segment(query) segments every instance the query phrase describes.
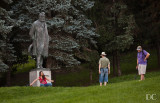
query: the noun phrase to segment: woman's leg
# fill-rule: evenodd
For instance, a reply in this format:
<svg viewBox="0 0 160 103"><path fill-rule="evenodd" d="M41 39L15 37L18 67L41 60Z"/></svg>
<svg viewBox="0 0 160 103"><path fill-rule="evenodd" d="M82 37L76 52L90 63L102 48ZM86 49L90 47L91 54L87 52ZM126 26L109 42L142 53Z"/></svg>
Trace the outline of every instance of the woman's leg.
<svg viewBox="0 0 160 103"><path fill-rule="evenodd" d="M40 87L44 87L45 85L40 83Z"/></svg>
<svg viewBox="0 0 160 103"><path fill-rule="evenodd" d="M100 69L101 73L100 72L99 79L100 85L101 87L103 82L104 76L104 70L102 69Z"/></svg>
<svg viewBox="0 0 160 103"><path fill-rule="evenodd" d="M108 81L108 68L105 68L104 71L104 84L106 87L106 85Z"/></svg>
<svg viewBox="0 0 160 103"><path fill-rule="evenodd" d="M46 87L50 86L51 88L52 84L53 83L49 83L45 84L45 86Z"/></svg>

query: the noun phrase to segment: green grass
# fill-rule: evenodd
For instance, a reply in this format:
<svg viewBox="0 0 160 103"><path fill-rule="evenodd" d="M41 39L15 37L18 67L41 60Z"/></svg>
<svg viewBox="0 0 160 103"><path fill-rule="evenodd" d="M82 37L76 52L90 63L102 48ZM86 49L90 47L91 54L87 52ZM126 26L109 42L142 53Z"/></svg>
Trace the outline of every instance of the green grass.
<svg viewBox="0 0 160 103"><path fill-rule="evenodd" d="M59 86L83 86L88 84L89 80L89 70L87 69L83 70L82 70L74 72L70 72L62 74L57 74L56 77L56 84L54 85Z"/></svg>
<svg viewBox="0 0 160 103"><path fill-rule="evenodd" d="M160 88L159 90L160 84L160 71L156 71L158 72L151 72L146 74L146 79L147 80L143 81L134 80L134 74L132 74L120 77L116 77L108 80L111 82L105 87L105 86L100 87L99 85L90 86L86 87L47 87L49 88L41 87L1 87L0 90L0 102L3 103L160 103ZM156 94L155 98L158 99L154 101L152 100L146 100L146 94Z"/></svg>

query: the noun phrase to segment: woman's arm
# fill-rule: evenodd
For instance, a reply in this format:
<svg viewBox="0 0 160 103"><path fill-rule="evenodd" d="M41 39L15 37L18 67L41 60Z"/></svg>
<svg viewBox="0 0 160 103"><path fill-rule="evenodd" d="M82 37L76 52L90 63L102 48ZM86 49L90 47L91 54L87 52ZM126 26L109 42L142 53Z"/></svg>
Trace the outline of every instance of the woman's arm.
<svg viewBox="0 0 160 103"><path fill-rule="evenodd" d="M30 85L31 86L40 78L38 78L34 80Z"/></svg>
<svg viewBox="0 0 160 103"><path fill-rule="evenodd" d="M51 82L54 82L54 80L51 80L46 77L45 76L46 80L47 80Z"/></svg>

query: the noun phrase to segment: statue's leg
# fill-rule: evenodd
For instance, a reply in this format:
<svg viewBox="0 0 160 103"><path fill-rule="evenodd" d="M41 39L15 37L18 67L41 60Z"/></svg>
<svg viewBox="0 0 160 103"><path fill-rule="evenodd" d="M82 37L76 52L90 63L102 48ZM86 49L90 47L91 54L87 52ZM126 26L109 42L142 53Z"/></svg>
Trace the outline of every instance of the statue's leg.
<svg viewBox="0 0 160 103"><path fill-rule="evenodd" d="M43 63L43 56L41 56L40 63L40 68L43 68L43 65L42 67Z"/></svg>
<svg viewBox="0 0 160 103"><path fill-rule="evenodd" d="M39 55L37 55L37 68L40 68L40 62L41 56Z"/></svg>

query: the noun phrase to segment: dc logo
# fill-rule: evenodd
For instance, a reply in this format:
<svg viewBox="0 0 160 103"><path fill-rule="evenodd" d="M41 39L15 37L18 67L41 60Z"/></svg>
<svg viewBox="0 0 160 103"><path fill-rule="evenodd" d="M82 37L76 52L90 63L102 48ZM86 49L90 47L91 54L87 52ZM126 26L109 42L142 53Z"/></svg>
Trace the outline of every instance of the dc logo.
<svg viewBox="0 0 160 103"><path fill-rule="evenodd" d="M157 100L156 95L157 94L146 94L146 100Z"/></svg>

